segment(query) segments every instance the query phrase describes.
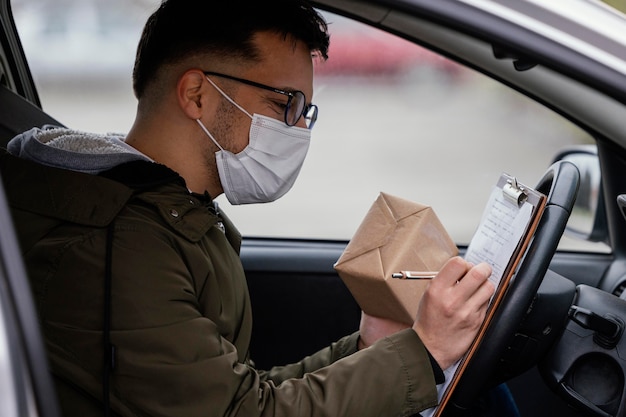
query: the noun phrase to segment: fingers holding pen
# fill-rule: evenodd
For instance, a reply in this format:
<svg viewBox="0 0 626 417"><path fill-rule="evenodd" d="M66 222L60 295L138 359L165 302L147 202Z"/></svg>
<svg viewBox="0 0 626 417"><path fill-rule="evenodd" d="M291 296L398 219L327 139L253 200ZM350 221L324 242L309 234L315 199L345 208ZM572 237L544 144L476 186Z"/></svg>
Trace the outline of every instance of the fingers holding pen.
<svg viewBox="0 0 626 417"><path fill-rule="evenodd" d="M482 263L474 265L461 259L461 263L465 264L466 269L450 290L449 298L455 303L453 307L460 316L467 315L468 319L472 318L472 322L480 324L484 318L484 314L491 298L495 290L495 286L489 279L492 269L488 264Z"/></svg>
<svg viewBox="0 0 626 417"><path fill-rule="evenodd" d="M495 289L494 285L488 280L492 269L486 264L482 263L474 266L459 257L450 259L433 280L421 301L418 310L418 315L414 327L431 353L444 369L456 361L468 348L484 318L489 301Z"/></svg>
<svg viewBox="0 0 626 417"><path fill-rule="evenodd" d="M450 259L439 272L431 284L437 287L437 291L448 289L454 289L454 292L458 292L468 297L482 288L482 292L493 292L493 285L488 283L488 279L491 274L491 267L485 263L474 265L457 256Z"/></svg>

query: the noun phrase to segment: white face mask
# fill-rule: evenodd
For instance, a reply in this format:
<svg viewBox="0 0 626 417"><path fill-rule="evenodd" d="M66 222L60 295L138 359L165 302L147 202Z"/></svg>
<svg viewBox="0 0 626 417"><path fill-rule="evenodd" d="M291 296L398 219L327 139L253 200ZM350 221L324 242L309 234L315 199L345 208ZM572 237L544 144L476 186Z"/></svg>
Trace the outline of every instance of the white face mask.
<svg viewBox="0 0 626 417"><path fill-rule="evenodd" d="M215 155L220 179L225 194L229 202L234 205L270 202L282 197L293 185L299 173L309 148L311 131L305 128L291 127L282 122L272 118L257 114L251 115L229 97L207 77L208 81L228 100L252 119L249 135L249 144L240 152L236 154L223 149L199 119L196 120L203 130L220 149Z"/></svg>

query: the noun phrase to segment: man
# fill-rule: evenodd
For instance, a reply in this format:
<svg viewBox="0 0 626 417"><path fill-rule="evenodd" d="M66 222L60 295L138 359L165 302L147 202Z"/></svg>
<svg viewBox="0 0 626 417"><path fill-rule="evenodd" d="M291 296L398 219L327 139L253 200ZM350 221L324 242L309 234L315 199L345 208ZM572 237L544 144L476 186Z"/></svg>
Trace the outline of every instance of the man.
<svg viewBox="0 0 626 417"><path fill-rule="evenodd" d="M242 1L168 0L149 18L140 41L133 77L138 104L136 120L125 140L120 137L92 135L65 129L34 129L14 138L0 161L40 316L61 405L65 416L117 415L126 416L359 416L410 415L437 404L436 383L441 382L442 372L463 354L478 330L494 287L486 280L491 270L485 265L471 266L458 257L450 260L428 288L412 328L364 315L359 331L298 363L265 371L255 370L248 357L251 328L251 311L244 273L238 255L241 236L211 200L223 193L234 205L276 200L291 188L305 155L318 108L312 104L313 59L326 59L328 44L325 22L302 0Z"/></svg>

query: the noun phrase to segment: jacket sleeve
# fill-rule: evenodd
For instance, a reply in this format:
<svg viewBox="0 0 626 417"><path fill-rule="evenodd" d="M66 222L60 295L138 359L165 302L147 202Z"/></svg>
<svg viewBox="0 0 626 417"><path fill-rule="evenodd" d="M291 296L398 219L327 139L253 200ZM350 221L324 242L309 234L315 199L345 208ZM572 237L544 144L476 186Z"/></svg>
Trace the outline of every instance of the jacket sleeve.
<svg viewBox="0 0 626 417"><path fill-rule="evenodd" d="M305 357L300 361L296 363L283 366L276 366L267 371L258 371L262 380L271 380L274 384L278 384L287 379L303 377L307 373L312 372L327 366L335 362L340 359L356 352L359 333L356 332L351 335L345 337L310 356Z"/></svg>
<svg viewBox="0 0 626 417"><path fill-rule="evenodd" d="M243 329L227 324L238 320L224 319L219 314L229 314L221 305L205 306L197 295L219 290L219 284L207 284L190 274L190 259L194 254L160 233L146 233L136 221L130 228L116 227L113 254L113 314L111 340L116 347L115 367L111 379L111 406L116 413L126 416L230 416L312 417L349 415L363 417L406 416L436 404L436 389L428 354L415 332L409 329L382 340L369 348L346 356L349 339L296 365L299 371L275 369L276 383L265 377L248 365L232 340ZM53 345L52 363L56 373L96 398L101 398L101 338L100 279L91 276L90 265L98 264L91 253L100 253L101 243L95 235L93 240L83 239L63 256L58 267L63 269L63 276L86 277L80 284L81 298L62 285L48 291L48 299L56 298L57 313L47 316L49 343ZM71 306L81 308L84 313L78 317L67 309ZM206 314L206 309L214 309L211 315Z"/></svg>
<svg viewBox="0 0 626 417"><path fill-rule="evenodd" d="M264 393L262 405L279 412L275 415L317 415L400 416L412 415L437 404L437 399L434 380L428 356L421 342L413 330L408 329L381 340L369 348L356 352L314 372L305 374L302 378L287 379L277 386L270 383ZM294 410L295 403L299 407Z"/></svg>

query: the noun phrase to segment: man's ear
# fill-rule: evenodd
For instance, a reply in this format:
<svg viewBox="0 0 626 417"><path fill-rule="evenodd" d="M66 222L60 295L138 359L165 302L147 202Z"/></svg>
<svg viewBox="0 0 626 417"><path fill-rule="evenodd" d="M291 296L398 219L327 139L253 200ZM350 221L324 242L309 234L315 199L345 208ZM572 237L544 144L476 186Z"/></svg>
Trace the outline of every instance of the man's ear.
<svg viewBox="0 0 626 417"><path fill-rule="evenodd" d="M209 99L210 91L208 91L205 76L202 71L196 69L192 69L185 72L179 79L177 85L177 99L180 107L187 116L192 119L199 119L206 110L204 107L209 105L213 101Z"/></svg>

